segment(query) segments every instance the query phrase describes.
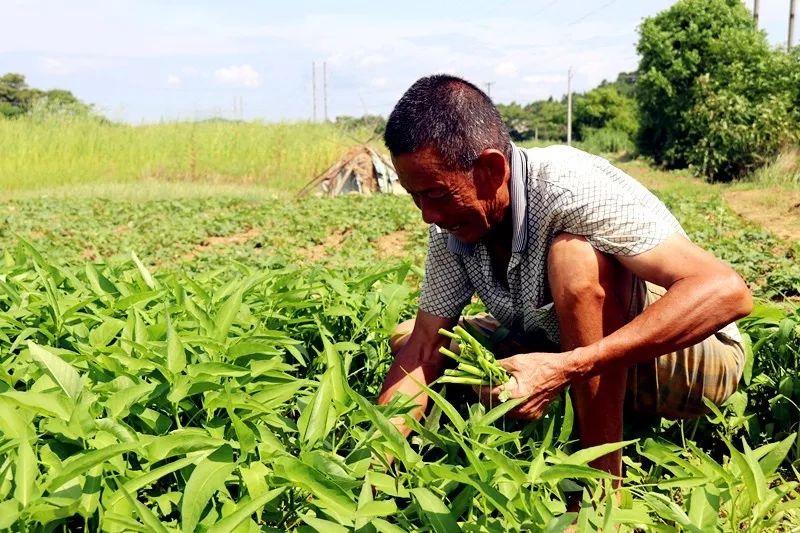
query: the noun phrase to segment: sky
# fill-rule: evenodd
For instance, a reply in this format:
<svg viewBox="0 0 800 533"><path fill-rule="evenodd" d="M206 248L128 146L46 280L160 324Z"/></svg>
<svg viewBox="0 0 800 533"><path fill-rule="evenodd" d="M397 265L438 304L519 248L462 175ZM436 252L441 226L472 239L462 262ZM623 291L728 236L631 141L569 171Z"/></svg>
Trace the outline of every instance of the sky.
<svg viewBox="0 0 800 533"><path fill-rule="evenodd" d="M134 123L200 119L216 116L269 121L313 119L312 62L316 64L316 119L326 117L324 91L327 95L327 119L341 115L388 114L403 92L420 76L442 72L459 75L488 90L495 103L526 102L566 94L568 68L573 68L572 89L581 93L622 72L635 70L638 62L635 46L641 21L671 6L672 0L460 0L383 2L352 0L217 1L91 0L2 0L3 26L0 35L0 73L17 72L25 75L30 87L67 89L111 119ZM760 25L774 46L786 44L789 0L760 0ZM323 90L323 62L326 70L327 91Z"/></svg>

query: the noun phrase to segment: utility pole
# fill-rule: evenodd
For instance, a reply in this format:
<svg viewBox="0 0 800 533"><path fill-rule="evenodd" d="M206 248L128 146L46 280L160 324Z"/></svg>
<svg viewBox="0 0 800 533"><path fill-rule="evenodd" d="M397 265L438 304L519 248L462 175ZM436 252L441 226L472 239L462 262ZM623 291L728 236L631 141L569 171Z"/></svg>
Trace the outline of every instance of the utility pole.
<svg viewBox="0 0 800 533"><path fill-rule="evenodd" d="M328 121L328 117L327 94L327 78L326 67L326 63L324 60L323 65L323 90L324 112L324 119L326 123Z"/></svg>
<svg viewBox="0 0 800 533"><path fill-rule="evenodd" d="M316 70L314 61L312 61L312 122L316 122Z"/></svg>
<svg viewBox="0 0 800 533"><path fill-rule="evenodd" d="M753 14L754 26L757 31L759 27L759 0L754 0L753 9Z"/></svg>
<svg viewBox="0 0 800 533"><path fill-rule="evenodd" d="M487 95L491 100L491 86L495 84L495 82L487 82L486 85L487 91Z"/></svg>
<svg viewBox="0 0 800 533"><path fill-rule="evenodd" d="M791 51L793 44L794 24L795 20L796 6L796 0L790 0L789 26L788 28L787 51Z"/></svg>
<svg viewBox="0 0 800 533"><path fill-rule="evenodd" d="M567 145L571 147L572 133L572 103L571 84L572 72L571 68L568 69L567 100Z"/></svg>

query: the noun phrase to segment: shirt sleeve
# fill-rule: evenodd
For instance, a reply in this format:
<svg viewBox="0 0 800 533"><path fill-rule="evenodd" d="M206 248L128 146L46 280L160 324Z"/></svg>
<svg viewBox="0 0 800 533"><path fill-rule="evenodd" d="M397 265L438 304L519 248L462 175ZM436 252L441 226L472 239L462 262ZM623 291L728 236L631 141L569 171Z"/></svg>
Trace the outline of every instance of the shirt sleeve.
<svg viewBox="0 0 800 533"><path fill-rule="evenodd" d="M436 316L451 318L459 317L463 309L470 301L474 292L461 257L447 248L448 233L442 231L432 224L429 231L429 245L425 270L425 277L423 281L419 306L421 310Z"/></svg>
<svg viewBox="0 0 800 533"><path fill-rule="evenodd" d="M597 157L600 162L585 162L573 169L563 183L566 187L558 196L559 223L555 230L583 236L599 251L610 254L628 256L640 254L653 248L675 233L685 235L679 223L659 199L628 175Z"/></svg>

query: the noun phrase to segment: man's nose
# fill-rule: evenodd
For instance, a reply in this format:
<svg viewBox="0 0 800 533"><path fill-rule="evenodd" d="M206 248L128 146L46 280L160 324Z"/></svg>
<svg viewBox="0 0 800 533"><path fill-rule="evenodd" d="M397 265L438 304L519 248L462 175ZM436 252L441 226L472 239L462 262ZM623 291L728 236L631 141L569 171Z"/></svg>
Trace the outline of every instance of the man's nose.
<svg viewBox="0 0 800 533"><path fill-rule="evenodd" d="M423 201L419 205L423 220L427 224L434 224L439 225L442 221L442 215L437 210L433 209Z"/></svg>

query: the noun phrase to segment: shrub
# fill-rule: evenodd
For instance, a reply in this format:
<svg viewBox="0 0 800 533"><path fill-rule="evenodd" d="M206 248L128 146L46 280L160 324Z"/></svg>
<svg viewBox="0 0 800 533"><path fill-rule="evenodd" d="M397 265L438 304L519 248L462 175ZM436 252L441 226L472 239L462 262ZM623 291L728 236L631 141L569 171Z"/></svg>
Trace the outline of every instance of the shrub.
<svg viewBox="0 0 800 533"><path fill-rule="evenodd" d="M764 32L753 30L750 12L737 0L681 0L670 8L643 23L638 48L641 58L636 97L640 108L641 126L637 144L642 153L669 167L692 167L713 180L725 180L739 177L765 163L776 154L782 144L796 137L800 122L797 104L800 100L800 54L790 54L770 48Z"/></svg>

